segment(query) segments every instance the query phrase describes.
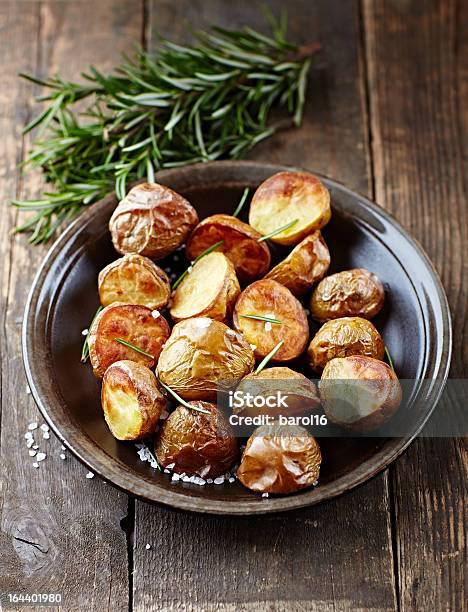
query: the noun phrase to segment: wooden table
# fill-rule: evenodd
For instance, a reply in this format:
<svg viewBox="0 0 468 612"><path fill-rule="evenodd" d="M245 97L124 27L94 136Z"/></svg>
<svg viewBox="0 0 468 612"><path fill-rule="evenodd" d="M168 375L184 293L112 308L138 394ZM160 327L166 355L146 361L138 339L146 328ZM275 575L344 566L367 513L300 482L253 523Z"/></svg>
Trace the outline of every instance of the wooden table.
<svg viewBox="0 0 468 612"><path fill-rule="evenodd" d="M187 25L264 26L259 2L244 0L95 0L30 1L0 0L0 194L5 202L0 217L0 260L2 331L1 355L2 365L0 591L63 592L65 610L320 610L467 610L467 447L461 439L419 439L388 470L353 492L327 504L287 515L240 520L184 514L134 501L98 479L85 479L86 469L71 457L61 461L59 442L50 439L49 456L40 469L33 469L22 439L28 422L39 417L31 397L27 395L20 348L21 319L28 289L46 248L29 247L26 238L9 233L19 215L5 201L41 193L39 177L22 174L17 168L31 142L20 134L23 125L39 110L32 101L37 90L17 77L19 70L44 76L58 71L73 79L91 63L108 70L136 42L154 48L157 31L179 40L187 36ZM441 275L453 312L455 345L451 376L467 375L467 269L466 142L468 131L467 94L468 4L451 0L274 0L271 7L289 6L291 39L303 43L319 40L323 49L312 70L304 123L300 130L284 132L255 149L252 158L299 165L325 173L374 198L420 240Z"/></svg>

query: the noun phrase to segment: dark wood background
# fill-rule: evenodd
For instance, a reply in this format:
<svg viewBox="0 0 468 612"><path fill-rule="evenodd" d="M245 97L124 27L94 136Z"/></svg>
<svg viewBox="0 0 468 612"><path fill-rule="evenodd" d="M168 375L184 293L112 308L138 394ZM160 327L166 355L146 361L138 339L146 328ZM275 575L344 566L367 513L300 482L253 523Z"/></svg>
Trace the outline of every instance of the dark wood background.
<svg viewBox="0 0 468 612"><path fill-rule="evenodd" d="M214 23L230 26L250 25L265 28L259 2L248 0L94 0L30 1L0 0L0 198L4 201L0 218L0 262L2 331L1 352L1 471L0 591L64 592L65 610L317 610L411 610L458 611L468 609L466 528L468 463L466 439L419 439L385 472L353 492L327 504L282 516L238 520L183 514L130 499L98 479L86 480L86 469L71 457L60 461L58 441L50 440L49 457L39 470L33 469L22 439L28 422L38 416L33 400L26 394L20 346L21 317L32 277L45 251L10 233L17 220L17 211L5 203L12 198L39 195L42 186L38 176L22 175L17 168L31 142L21 136L22 126L39 110L32 97L38 90L17 78L19 70L44 76L57 71L75 79L90 63L107 70L136 42L154 48L157 32L179 40L187 37L187 27ZM252 158L299 165L323 172L374 198L421 241L442 277L453 313L455 345L452 377L467 376L467 267L466 140L468 132L467 93L468 5L460 0L271 0L272 8L289 7L291 39L301 43L319 41L323 49L312 70L304 124L300 130L285 132L256 148Z"/></svg>

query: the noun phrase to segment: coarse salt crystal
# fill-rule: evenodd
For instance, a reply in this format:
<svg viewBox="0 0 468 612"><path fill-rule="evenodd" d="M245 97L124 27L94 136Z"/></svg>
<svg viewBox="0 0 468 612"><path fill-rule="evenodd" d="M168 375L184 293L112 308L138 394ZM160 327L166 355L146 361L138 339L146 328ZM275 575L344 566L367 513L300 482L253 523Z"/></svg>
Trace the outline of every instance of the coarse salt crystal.
<svg viewBox="0 0 468 612"><path fill-rule="evenodd" d="M213 482L217 485L222 484L223 484L225 480L224 476L220 476L220 477L215 478Z"/></svg>
<svg viewBox="0 0 468 612"><path fill-rule="evenodd" d="M250 344L251 349L254 351L256 350L257 346L254 344Z"/></svg>
<svg viewBox="0 0 468 612"><path fill-rule="evenodd" d="M29 456L34 457L36 455L37 451L33 450L29 450Z"/></svg>
<svg viewBox="0 0 468 612"><path fill-rule="evenodd" d="M58 456L60 456L60 459L64 460L66 459L66 455L63 453L62 453Z"/></svg>
<svg viewBox="0 0 468 612"><path fill-rule="evenodd" d="M26 443L27 448L29 449L34 446L34 441L31 437L31 439L28 439Z"/></svg>
<svg viewBox="0 0 468 612"><path fill-rule="evenodd" d="M32 431L38 428L38 423L36 422L32 422L28 424L28 430Z"/></svg>
<svg viewBox="0 0 468 612"><path fill-rule="evenodd" d="M164 473L165 473L169 474L170 472L170 470L166 469L164 469Z"/></svg>
<svg viewBox="0 0 468 612"><path fill-rule="evenodd" d="M209 484L212 484L213 483L213 479L209 478L205 481Z"/></svg>
<svg viewBox="0 0 468 612"><path fill-rule="evenodd" d="M228 480L229 480L229 483L231 483L235 482L235 477L231 476Z"/></svg>
<svg viewBox="0 0 468 612"><path fill-rule="evenodd" d="M35 462L32 464L34 468L39 468L39 464Z"/></svg>
<svg viewBox="0 0 468 612"><path fill-rule="evenodd" d="M236 332L234 330L230 329L228 329L226 333L231 336L237 336Z"/></svg>
<svg viewBox="0 0 468 612"><path fill-rule="evenodd" d="M45 432L48 432L49 430L49 428L47 424L42 424L40 427L41 430Z"/></svg>
<svg viewBox="0 0 468 612"><path fill-rule="evenodd" d="M266 332L270 332L272 329L272 323L270 322L266 322L265 325L265 330Z"/></svg>
<svg viewBox="0 0 468 612"><path fill-rule="evenodd" d="M189 478L191 477L185 476L181 479L185 482L190 482L191 479Z"/></svg>
<svg viewBox="0 0 468 612"><path fill-rule="evenodd" d="M40 452L41 453L37 453L36 460L39 462L44 461L46 457L46 453Z"/></svg>
<svg viewBox="0 0 468 612"><path fill-rule="evenodd" d="M146 544L146 550L150 550L151 549L151 545L150 544Z"/></svg>
<svg viewBox="0 0 468 612"><path fill-rule="evenodd" d="M29 386L30 385L26 385L26 394L31 394L31 390Z"/></svg>
<svg viewBox="0 0 468 612"><path fill-rule="evenodd" d="M168 465L165 467L169 470L173 469L175 467L175 463L172 463Z"/></svg>
<svg viewBox="0 0 468 612"><path fill-rule="evenodd" d="M66 447L62 445L61 446L61 450L65 451L66 449Z"/></svg>
<svg viewBox="0 0 468 612"><path fill-rule="evenodd" d="M267 493L262 493L262 497L264 498L268 498L269 496L269 494Z"/></svg>
<svg viewBox="0 0 468 612"><path fill-rule="evenodd" d="M32 446L33 449L38 450L39 448L39 446L35 444Z"/></svg>
<svg viewBox="0 0 468 612"><path fill-rule="evenodd" d="M161 316L159 310L153 310L151 313L151 314L154 319L158 319Z"/></svg>
<svg viewBox="0 0 468 612"><path fill-rule="evenodd" d="M192 272L193 268L193 267L191 264L187 269L187 273L190 274Z"/></svg>
<svg viewBox="0 0 468 612"><path fill-rule="evenodd" d="M83 336L87 336L89 332L89 330L90 329L87 328L83 329L81 333Z"/></svg>
<svg viewBox="0 0 468 612"><path fill-rule="evenodd" d="M88 479L90 479L94 478L94 472L93 474L90 470L86 475L87 480Z"/></svg>
<svg viewBox="0 0 468 612"><path fill-rule="evenodd" d="M25 433L24 437L26 440L30 440L33 439L33 435L31 431Z"/></svg>
<svg viewBox="0 0 468 612"><path fill-rule="evenodd" d="M43 432L43 438L47 440L50 439L50 434L47 432Z"/></svg>
<svg viewBox="0 0 468 612"><path fill-rule="evenodd" d="M176 473L173 473L172 477L172 481L178 481L180 479L180 475Z"/></svg>

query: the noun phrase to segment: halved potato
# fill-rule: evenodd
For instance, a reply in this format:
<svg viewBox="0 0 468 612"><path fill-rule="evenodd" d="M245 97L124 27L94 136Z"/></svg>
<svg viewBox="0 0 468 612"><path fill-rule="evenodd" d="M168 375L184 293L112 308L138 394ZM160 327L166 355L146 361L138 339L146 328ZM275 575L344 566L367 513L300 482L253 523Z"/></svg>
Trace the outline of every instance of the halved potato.
<svg viewBox="0 0 468 612"><path fill-rule="evenodd" d="M340 272L324 278L313 291L310 302L311 313L314 319L324 321L349 316L358 316L368 319L373 318L383 307L385 296L383 285L375 274L365 269L359 268Z"/></svg>
<svg viewBox="0 0 468 612"><path fill-rule="evenodd" d="M180 283L174 292L171 302L170 314L175 321L201 316L205 316L217 320L226 322L231 314L236 300L240 292L240 288L233 265L229 259L222 253L212 252L201 258L198 262L194 264L191 270Z"/></svg>
<svg viewBox="0 0 468 612"><path fill-rule="evenodd" d="M143 365L129 360L124 360L113 363L106 371L102 381L101 399L105 420L115 438L119 440L134 440L146 437L154 432L162 411L167 407L167 401L161 392L156 378L152 371Z"/></svg>
<svg viewBox="0 0 468 612"><path fill-rule="evenodd" d="M278 416L276 415L293 416L306 415L314 412L320 407L320 400L315 383L302 374L287 367L273 367L261 370L258 374L250 373L241 380L236 390L241 392L243 401L247 398L247 394L251 394L254 398L281 395L287 407L277 405L273 408L266 406L256 407L255 405L238 407L236 405L237 397L234 395L233 414L249 416L265 415Z"/></svg>
<svg viewBox="0 0 468 612"><path fill-rule="evenodd" d="M132 188L123 200L119 203L111 217L109 227L115 249L121 254L136 253L149 257L156 260L167 256L185 242L186 238L198 222L198 217L196 211L186 199L169 188L156 183L142 183Z"/></svg>
<svg viewBox="0 0 468 612"><path fill-rule="evenodd" d="M264 276L270 265L270 252L265 242L257 242L263 236L249 225L232 216L223 214L216 214L201 221L193 231L187 243L186 254L189 259L193 260L211 246L222 240L223 244L216 250L223 252L234 264L237 276L242 283L249 283Z"/></svg>
<svg viewBox="0 0 468 612"><path fill-rule="evenodd" d="M266 180L258 187L252 199L249 215L249 224L264 236L297 219L294 225L271 238L272 242L285 245L293 245L298 243L314 230L320 229L328 223L331 217L330 196L328 190L316 176L306 172L297 172L287 171L277 173Z"/></svg>
<svg viewBox="0 0 468 612"><path fill-rule="evenodd" d="M173 464L173 472L195 475L205 478L214 478L223 474L230 469L237 460L239 453L238 442L231 427L221 411L214 404L203 401L192 401L189 405L209 411L209 415L183 406L178 406L162 425L155 442L155 454L160 464L164 467Z"/></svg>
<svg viewBox="0 0 468 612"><path fill-rule="evenodd" d="M254 352L257 358L264 357L282 340L283 344L272 360L276 362L289 361L299 356L304 350L307 344L309 333L307 317L304 309L301 304L287 288L273 280L265 279L254 282L240 294L235 306L233 316L234 328L241 332L248 342L255 346ZM279 320L280 324L266 322L249 318L244 315L258 315Z"/></svg>
<svg viewBox="0 0 468 612"><path fill-rule="evenodd" d="M148 308L140 305L114 303L104 308L95 319L90 330L88 339L89 355L94 373L98 378L102 378L108 367L117 361L126 360L131 360L151 368L156 364L163 346L170 334L170 327L164 317ZM150 357L120 343L115 338L121 339L132 344L146 352Z"/></svg>
<svg viewBox="0 0 468 612"><path fill-rule="evenodd" d="M323 278L327 271L330 264L330 254L327 246L322 237L321 232L318 230L308 236L297 245L286 258L274 267L265 277L275 280L288 288L294 295L299 296L304 294L311 288L314 283Z"/></svg>
<svg viewBox="0 0 468 612"><path fill-rule="evenodd" d="M320 383L320 394L322 398L324 409L329 421L353 431L367 432L378 428L393 415L400 405L402 397L402 390L398 379L392 368L383 362L369 357L358 356L331 359L325 366Z"/></svg>
<svg viewBox="0 0 468 612"><path fill-rule="evenodd" d="M115 302L144 305L151 309L159 309L165 307L169 300L171 291L169 279L164 271L149 259L137 254L128 254L105 267L100 273L98 279L98 287L101 304L107 306Z"/></svg>
<svg viewBox="0 0 468 612"><path fill-rule="evenodd" d="M166 343L158 361L157 371L159 379L186 400L200 399L216 400L218 392L230 388L253 369L255 363L253 351L242 335L237 333L221 322L204 317L183 320L176 324L169 339Z"/></svg>
<svg viewBox="0 0 468 612"><path fill-rule="evenodd" d="M359 317L344 317L326 322L318 331L310 343L307 354L310 367L317 372L321 372L328 361L337 357L345 357L353 355L361 355L378 359L383 359L384 353L384 342L378 331L370 321Z"/></svg>
<svg viewBox="0 0 468 612"><path fill-rule="evenodd" d="M319 445L315 439L305 428L297 426L287 426L275 424L270 426L262 426L256 429L248 440L237 474L239 481L250 490L263 493L285 494L294 492L316 484L320 473L321 455Z"/></svg>

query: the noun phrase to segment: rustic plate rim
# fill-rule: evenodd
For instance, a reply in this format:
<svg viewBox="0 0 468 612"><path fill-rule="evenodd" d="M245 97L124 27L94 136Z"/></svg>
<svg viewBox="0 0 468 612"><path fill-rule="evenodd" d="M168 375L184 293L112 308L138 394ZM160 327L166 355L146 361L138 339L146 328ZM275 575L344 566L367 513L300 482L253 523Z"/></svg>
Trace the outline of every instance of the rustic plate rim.
<svg viewBox="0 0 468 612"><path fill-rule="evenodd" d="M69 225L53 244L47 253L34 278L27 300L23 318L22 339L23 361L29 386L33 397L43 417L62 443L91 471L120 490L142 500L186 511L224 515L266 514L307 507L336 497L351 490L378 475L403 453L420 432L436 407L448 376L452 351L452 330L450 308L441 280L433 264L421 245L392 215L364 195L321 173L308 170L359 201L392 226L416 251L425 264L436 289L439 301L438 305L443 317L441 354L436 373L437 389L432 389L428 396L430 406L416 430L407 438L391 438L387 444L351 472L343 476L337 481L293 496L275 497L263 500L238 500L232 503L185 495L175 489L171 492L160 489L158 498L143 494L134 488L135 476L121 471L118 464L111 476L83 452L82 448L72 436L63 433L54 421L52 410L47 406L44 391L36 386L35 373L36 366L29 343L34 325L35 306L48 271L66 242L96 214L97 207L105 205L116 196L112 192L91 206ZM160 171L155 177L163 182L176 173L201 170L206 171L211 166L228 172L243 168L247 170L262 170L271 169L272 173L282 170L298 170L297 166L290 166L252 161L216 161ZM378 457L377 467L372 471L370 463L375 464ZM77 434L88 437L83 431L77 429Z"/></svg>

